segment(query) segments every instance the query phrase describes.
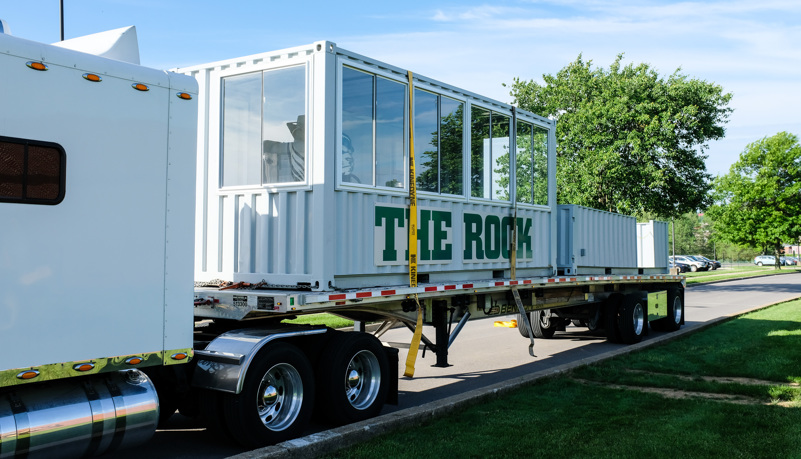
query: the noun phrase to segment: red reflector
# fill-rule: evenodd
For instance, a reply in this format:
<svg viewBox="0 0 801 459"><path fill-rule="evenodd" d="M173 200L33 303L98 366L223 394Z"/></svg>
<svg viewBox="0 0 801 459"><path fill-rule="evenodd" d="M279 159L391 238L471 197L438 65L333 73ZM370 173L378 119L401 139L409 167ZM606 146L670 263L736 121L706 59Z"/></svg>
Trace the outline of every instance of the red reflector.
<svg viewBox="0 0 801 459"><path fill-rule="evenodd" d="M346 295L344 294L338 294L336 295L329 295L329 301L342 300L346 299Z"/></svg>
<svg viewBox="0 0 801 459"><path fill-rule="evenodd" d="M433 287L425 287L425 292L428 292L437 291L437 287L435 286L431 286Z"/></svg>
<svg viewBox="0 0 801 459"><path fill-rule="evenodd" d="M394 295L396 294L396 291L394 290L384 290L386 291L381 291L381 295L383 296Z"/></svg>
<svg viewBox="0 0 801 459"><path fill-rule="evenodd" d="M357 293L356 294L356 298L363 298L370 297L372 296L372 292L359 292Z"/></svg>

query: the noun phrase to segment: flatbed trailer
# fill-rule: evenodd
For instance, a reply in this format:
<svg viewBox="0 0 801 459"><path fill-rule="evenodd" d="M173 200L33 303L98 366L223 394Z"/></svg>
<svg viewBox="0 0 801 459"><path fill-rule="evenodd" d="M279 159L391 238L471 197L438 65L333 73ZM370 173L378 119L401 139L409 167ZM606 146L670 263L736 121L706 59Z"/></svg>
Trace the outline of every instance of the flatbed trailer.
<svg viewBox="0 0 801 459"><path fill-rule="evenodd" d="M554 121L342 49L326 42L168 72L139 67L135 28L128 28L48 46L0 33L0 69L5 87L0 99L0 213L5 235L0 241L0 277L7 280L0 307L0 457L74 457L106 453L149 440L158 424L176 412L203 418L210 429L252 447L298 437L315 411L334 425L366 419L397 400L398 352L378 339L387 328L400 324L409 328L412 360L419 342L436 354L437 366L448 366L448 347L467 321L518 313L518 327L531 351L535 338L551 338L570 322L604 332L609 340L636 343L652 328L676 331L684 322L684 278L668 273L666 225L575 206L556 205ZM356 321L353 332L285 323L286 319L324 311ZM414 173L413 147L419 147L419 173ZM435 337L422 335L422 324L433 324ZM368 321L381 324L373 334L365 331ZM407 361L405 374L413 374L414 361Z"/></svg>

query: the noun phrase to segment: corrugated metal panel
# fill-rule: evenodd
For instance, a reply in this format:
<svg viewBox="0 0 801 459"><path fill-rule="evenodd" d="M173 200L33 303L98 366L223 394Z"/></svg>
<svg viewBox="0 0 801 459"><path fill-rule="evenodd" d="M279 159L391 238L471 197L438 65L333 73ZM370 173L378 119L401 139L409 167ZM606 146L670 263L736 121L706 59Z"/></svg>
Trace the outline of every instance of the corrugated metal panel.
<svg viewBox="0 0 801 459"><path fill-rule="evenodd" d="M408 186L400 193L378 187L338 186L338 154L341 142L341 108L336 96L342 84L337 77L344 62L359 61L359 68L374 68L377 73L405 75L405 71L337 48L332 43L320 42L311 45L197 66L178 70L196 78L201 86L198 101L201 113L198 125L198 201L196 209L196 281L218 280L256 283L264 280L273 284L311 283L316 290L408 283L408 265L405 259L406 227L396 228L391 237L404 244L395 248L395 259L383 259L386 246L377 252L377 238L387 238L387 226L376 225L376 208L393 215L406 210ZM307 88L306 181L301 183L221 188L222 78L303 63L306 67ZM499 270L509 278L508 227L514 224L509 203L433 197L419 196L418 204L428 237L420 246L429 259L422 258L418 272L430 275L430 281L445 280L491 279ZM526 243L522 245L523 255L517 262L517 276L551 275L551 213L549 208L526 206L517 212ZM511 107L417 75L416 80L447 95L464 99L467 107L475 101L511 116ZM467 215L475 223L469 236L475 248L466 259L464 221ZM519 110L520 118L553 131L553 122ZM552 132L549 136L549 183L555 183L555 153ZM555 201L555 191L552 186L548 195Z"/></svg>
<svg viewBox="0 0 801 459"><path fill-rule="evenodd" d="M398 221L394 221L394 251L397 257L391 261L383 260L381 253L388 245L384 239L387 231L385 218L377 227L377 208L405 213L408 200L406 196L339 190L336 194L336 267L337 287L362 287L385 282L402 284L408 281L408 263L405 254L408 243L405 222L401 228ZM502 254L493 260L486 252L481 260L473 250L473 259L465 259L465 237L464 226L465 214L484 217L498 216L498 222L512 214L509 205L481 204L434 199L418 199L418 213L429 212L447 216L451 225L439 221L439 230L443 232L441 239L433 235L438 222L419 217L420 228L418 236L423 238L423 225L428 223L428 243L418 242L419 263L418 273L429 274L430 281L482 279L492 278L493 271L505 270L508 277L509 259ZM518 220L525 222L531 253L517 261L518 275L547 275L549 262L549 211L526 209L518 211ZM450 257L437 260L432 251L437 250L449 251ZM476 236L494 252L503 249L481 237ZM529 247L523 247L523 253L529 253ZM500 241L508 243L508 238L502 237Z"/></svg>
<svg viewBox="0 0 801 459"><path fill-rule="evenodd" d="M652 220L646 223L637 223L637 251L638 267L645 268L663 268L667 269L669 252L668 241L668 223Z"/></svg>
<svg viewBox="0 0 801 459"><path fill-rule="evenodd" d="M566 273L588 273L595 272L594 268L637 268L636 218L576 205L559 205L558 210L558 219L557 264L559 269L573 270Z"/></svg>

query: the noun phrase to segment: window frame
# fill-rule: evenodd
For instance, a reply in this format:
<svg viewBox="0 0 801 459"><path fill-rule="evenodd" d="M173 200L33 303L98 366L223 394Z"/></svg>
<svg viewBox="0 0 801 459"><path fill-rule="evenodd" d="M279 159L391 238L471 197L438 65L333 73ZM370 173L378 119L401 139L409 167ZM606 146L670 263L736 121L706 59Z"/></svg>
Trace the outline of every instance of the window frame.
<svg viewBox="0 0 801 459"><path fill-rule="evenodd" d="M8 143L22 145L24 146L23 175L23 189L21 198L6 196L0 196L0 202L9 203L41 205L57 205L64 201L66 194L66 152L60 144L52 142L29 139L10 137L0 135L0 143ZM53 149L58 152L59 160L58 194L54 199L32 198L26 197L28 170L28 152L30 146Z"/></svg>
<svg viewBox="0 0 801 459"><path fill-rule="evenodd" d="M218 110L219 135L217 140L219 152L218 157L217 184L218 190L230 191L259 189L270 190L289 188L310 188L312 169L311 141L309 129L311 115L311 104L312 96L310 66L309 59L298 62L284 63L280 65L262 66L256 67L244 72L238 67L231 67L214 76L219 81ZM261 145L264 140L264 72L290 69L295 67L304 67L304 104L305 124L304 128L305 134L304 159L305 168L303 181L295 181L268 183L263 183L264 176L260 174L260 184L223 185L224 164L225 118L224 114L225 104L225 78L257 74L261 76L262 91L260 96L261 102L259 130L261 135ZM263 160L263 149L260 155L260 165Z"/></svg>

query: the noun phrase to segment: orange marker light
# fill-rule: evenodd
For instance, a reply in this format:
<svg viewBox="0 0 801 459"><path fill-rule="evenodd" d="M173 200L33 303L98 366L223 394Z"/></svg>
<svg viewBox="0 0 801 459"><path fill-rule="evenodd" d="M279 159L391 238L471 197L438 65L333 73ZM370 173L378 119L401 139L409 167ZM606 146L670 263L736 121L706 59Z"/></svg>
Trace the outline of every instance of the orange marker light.
<svg viewBox="0 0 801 459"><path fill-rule="evenodd" d="M48 70L48 67L44 63L35 61L30 61L25 64L29 67L29 68L40 71L44 71Z"/></svg>
<svg viewBox="0 0 801 459"><path fill-rule="evenodd" d="M95 365L91 363L85 363L81 364L76 364L73 366L73 370L83 372L91 370L95 367Z"/></svg>
<svg viewBox="0 0 801 459"><path fill-rule="evenodd" d="M191 100L192 98L192 96L188 93L182 92L177 94L177 97L186 100Z"/></svg>
<svg viewBox="0 0 801 459"><path fill-rule="evenodd" d="M98 82L103 81L101 77L95 74L87 73L86 73L82 75L84 79L94 82Z"/></svg>
<svg viewBox="0 0 801 459"><path fill-rule="evenodd" d="M24 380L28 380L32 379L36 377L40 374L38 370L28 370L17 374L17 378L20 379Z"/></svg>
<svg viewBox="0 0 801 459"><path fill-rule="evenodd" d="M149 89L150 88L146 85L141 83L135 83L131 86L135 89L141 91L148 91Z"/></svg>
<svg viewBox="0 0 801 459"><path fill-rule="evenodd" d="M140 364L143 360L142 358L138 357L132 357L125 360L125 363L131 365L135 365Z"/></svg>
<svg viewBox="0 0 801 459"><path fill-rule="evenodd" d="M176 353L171 356L172 359L177 360L183 360L187 358L189 356L185 353Z"/></svg>

